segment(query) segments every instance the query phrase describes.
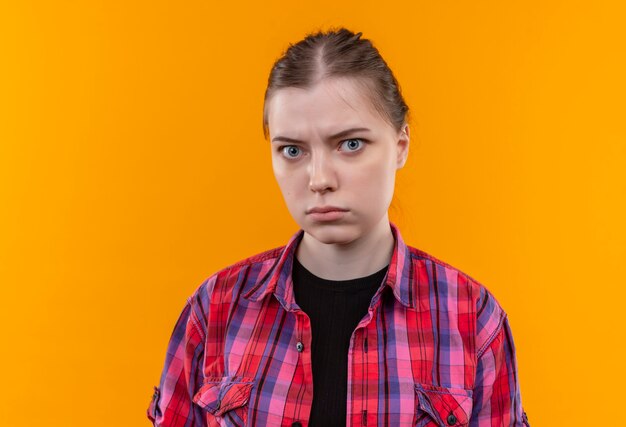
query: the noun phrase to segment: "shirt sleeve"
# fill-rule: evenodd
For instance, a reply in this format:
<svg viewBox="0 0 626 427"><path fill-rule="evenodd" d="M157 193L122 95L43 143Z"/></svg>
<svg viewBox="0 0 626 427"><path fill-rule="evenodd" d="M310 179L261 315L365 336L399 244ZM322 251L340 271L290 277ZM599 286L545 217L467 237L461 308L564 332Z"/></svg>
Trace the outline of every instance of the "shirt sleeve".
<svg viewBox="0 0 626 427"><path fill-rule="evenodd" d="M473 406L470 427L491 427L496 426L509 427L530 427L526 414L522 407L515 348L509 323L508 318L492 295L485 290L481 296L485 300L479 301L478 317L479 333L476 376L473 392ZM480 337L484 339L482 343Z"/></svg>
<svg viewBox="0 0 626 427"><path fill-rule="evenodd" d="M203 376L202 366L204 347L204 334L198 325L198 321L190 298L183 309L176 323L167 347L165 362L159 385L154 387L154 393L147 411L147 416L154 426L164 427L191 426L202 426L204 422L202 409L193 403L194 394L202 382Z"/></svg>

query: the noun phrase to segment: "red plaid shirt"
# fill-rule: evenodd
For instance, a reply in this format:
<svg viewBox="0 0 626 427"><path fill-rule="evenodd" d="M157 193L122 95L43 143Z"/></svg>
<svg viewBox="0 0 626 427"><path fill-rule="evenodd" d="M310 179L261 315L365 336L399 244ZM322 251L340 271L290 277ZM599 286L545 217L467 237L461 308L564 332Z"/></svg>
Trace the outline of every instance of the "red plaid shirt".
<svg viewBox="0 0 626 427"><path fill-rule="evenodd" d="M371 302L368 313L360 322L351 338L348 360L347 426L467 426L484 427L529 425L521 403L514 344L506 314L491 293L477 281L455 268L418 249L406 245L395 224L389 223L396 242L387 275ZM309 318L295 303L291 275L294 252L304 232L300 229L286 245L253 256L216 272L202 283L188 300L178 319L169 343L159 386L155 388L147 413L154 426L307 426L314 392L311 359L311 328Z"/></svg>

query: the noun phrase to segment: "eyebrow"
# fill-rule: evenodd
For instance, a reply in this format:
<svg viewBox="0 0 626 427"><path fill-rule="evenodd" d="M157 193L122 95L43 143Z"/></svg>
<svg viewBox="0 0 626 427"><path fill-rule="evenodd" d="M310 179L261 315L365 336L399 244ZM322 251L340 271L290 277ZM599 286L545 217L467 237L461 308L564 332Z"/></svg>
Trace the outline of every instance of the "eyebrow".
<svg viewBox="0 0 626 427"><path fill-rule="evenodd" d="M343 137L356 132L368 132L371 130L368 128L358 127L356 128L351 128L341 131L330 136L329 139L335 139ZM292 142L299 143L304 142L297 139L291 138L284 136L277 136L272 138L272 142L280 141L287 142Z"/></svg>

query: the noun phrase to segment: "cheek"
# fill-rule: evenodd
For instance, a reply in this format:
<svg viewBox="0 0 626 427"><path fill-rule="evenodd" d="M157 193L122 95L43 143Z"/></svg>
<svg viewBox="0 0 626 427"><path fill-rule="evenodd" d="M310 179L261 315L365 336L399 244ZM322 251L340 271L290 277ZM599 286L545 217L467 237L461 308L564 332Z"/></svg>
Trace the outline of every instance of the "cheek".
<svg viewBox="0 0 626 427"><path fill-rule="evenodd" d="M301 179L298 174L294 173L294 171L288 170L284 168L274 168L274 174L275 178L280 188L284 198L288 201L298 197L299 194L302 193L301 187L302 187Z"/></svg>
<svg viewBox="0 0 626 427"><path fill-rule="evenodd" d="M393 187L394 179L394 170L389 167L384 163L379 160L374 160L362 165L352 174L349 177L351 187L359 190L360 194L368 194L372 197L380 197Z"/></svg>

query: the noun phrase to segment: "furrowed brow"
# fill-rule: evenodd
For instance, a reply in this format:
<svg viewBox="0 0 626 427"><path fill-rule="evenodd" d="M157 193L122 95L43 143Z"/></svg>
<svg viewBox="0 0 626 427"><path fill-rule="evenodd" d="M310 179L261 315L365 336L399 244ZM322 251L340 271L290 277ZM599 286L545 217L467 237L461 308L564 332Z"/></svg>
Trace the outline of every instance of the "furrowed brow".
<svg viewBox="0 0 626 427"><path fill-rule="evenodd" d="M358 127L356 128L352 128L341 131L330 136L329 139L337 139L351 134L357 132L368 132L371 130L368 128ZM299 143L304 142L297 139L284 136L277 136L272 138L272 142L281 141L291 143Z"/></svg>
<svg viewBox="0 0 626 427"><path fill-rule="evenodd" d="M281 141L291 143L299 143L304 142L297 139L287 137L283 136L277 136L273 138L272 137L272 142L276 142Z"/></svg>
<svg viewBox="0 0 626 427"><path fill-rule="evenodd" d="M341 131L335 134L330 136L330 139L335 139L343 137L351 134L357 132L368 132L371 130L368 128L358 127L356 128L352 128Z"/></svg>

